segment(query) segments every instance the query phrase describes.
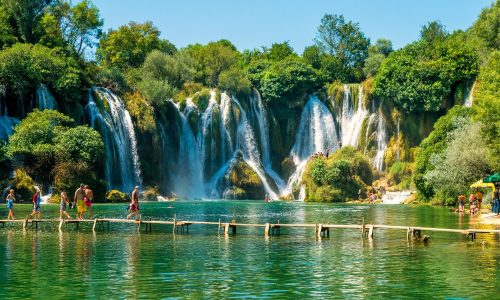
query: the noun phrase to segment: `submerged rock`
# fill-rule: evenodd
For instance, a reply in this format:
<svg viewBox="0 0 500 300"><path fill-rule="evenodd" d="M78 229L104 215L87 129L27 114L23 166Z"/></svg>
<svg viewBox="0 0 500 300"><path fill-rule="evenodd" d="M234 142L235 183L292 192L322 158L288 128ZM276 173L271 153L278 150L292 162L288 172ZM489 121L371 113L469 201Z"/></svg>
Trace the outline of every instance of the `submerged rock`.
<svg viewBox="0 0 500 300"><path fill-rule="evenodd" d="M265 195L265 189L262 181L256 172L244 161L241 153L237 153L236 157L233 160L224 176L223 182L225 187L223 194L224 199L264 199Z"/></svg>

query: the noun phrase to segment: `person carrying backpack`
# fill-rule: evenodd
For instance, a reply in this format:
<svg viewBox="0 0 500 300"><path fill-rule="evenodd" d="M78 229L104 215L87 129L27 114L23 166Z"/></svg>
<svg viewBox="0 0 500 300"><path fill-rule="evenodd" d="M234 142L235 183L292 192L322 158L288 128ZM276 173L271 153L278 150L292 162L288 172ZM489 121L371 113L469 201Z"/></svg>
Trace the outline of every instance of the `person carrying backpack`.
<svg viewBox="0 0 500 300"><path fill-rule="evenodd" d="M30 214L30 218L32 218L37 215L37 219L40 220L41 216L40 206L41 200L40 191L38 188L32 198L33 206L33 211L31 215Z"/></svg>

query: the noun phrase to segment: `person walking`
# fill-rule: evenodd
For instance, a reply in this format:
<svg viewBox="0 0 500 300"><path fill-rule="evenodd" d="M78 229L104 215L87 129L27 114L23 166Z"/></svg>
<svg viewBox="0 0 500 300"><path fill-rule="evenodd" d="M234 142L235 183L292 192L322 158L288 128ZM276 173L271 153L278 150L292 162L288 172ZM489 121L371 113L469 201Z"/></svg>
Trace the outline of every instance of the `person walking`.
<svg viewBox="0 0 500 300"><path fill-rule="evenodd" d="M80 184L80 186L75 192L74 199L74 203L76 203L77 209L77 219L82 221L84 217L84 213L86 212L86 206L84 202L85 194L84 188L84 184Z"/></svg>
<svg viewBox="0 0 500 300"><path fill-rule="evenodd" d="M41 202L41 193L40 189L37 189L35 194L34 194L32 198L33 204L33 211L29 218L34 218L32 217L37 216L37 219L40 220L41 216L40 204Z"/></svg>
<svg viewBox="0 0 500 300"><path fill-rule="evenodd" d="M69 203L69 198L67 194L64 190L61 190L60 198L61 196L60 205L60 220L62 220L64 215L66 218L67 219L71 219L71 218L67 212L66 210L67 206Z"/></svg>
<svg viewBox="0 0 500 300"><path fill-rule="evenodd" d="M131 195L131 202L129 206L130 213L127 217L129 220L132 215L135 215L136 219L136 221L139 220L139 214L138 216L139 208L139 198L138 200L139 194L139 186L136 186L133 191Z"/></svg>
<svg viewBox="0 0 500 300"><path fill-rule="evenodd" d="M476 198L477 202L477 206L479 213L481 209L482 199L483 201L483 195L481 191L479 190L478 189L475 196Z"/></svg>
<svg viewBox="0 0 500 300"><path fill-rule="evenodd" d="M500 184L497 184L493 195L494 200L493 205L493 213L496 213L497 215L497 217L500 213Z"/></svg>
<svg viewBox="0 0 500 300"><path fill-rule="evenodd" d="M14 220L13 205L14 205L15 197L14 190L12 189L10 189L9 193L6 198L7 207L9 211L8 214L8 220Z"/></svg>
<svg viewBox="0 0 500 300"><path fill-rule="evenodd" d="M85 185L84 188L85 197L84 198L85 205L87 206L89 213L90 220L91 219L93 219L93 215L92 202L94 197L93 192L89 187L88 185Z"/></svg>

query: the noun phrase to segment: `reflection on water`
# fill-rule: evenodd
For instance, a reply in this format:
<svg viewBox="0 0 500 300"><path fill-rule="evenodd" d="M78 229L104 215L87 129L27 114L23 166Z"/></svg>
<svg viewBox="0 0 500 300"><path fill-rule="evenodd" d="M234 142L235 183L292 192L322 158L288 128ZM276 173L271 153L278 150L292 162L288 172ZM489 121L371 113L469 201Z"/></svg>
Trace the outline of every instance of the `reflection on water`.
<svg viewBox="0 0 500 300"><path fill-rule="evenodd" d="M65 295L77 298L216 298L311 298L427 298L462 297L495 298L500 285L500 256L498 235L479 235L480 239L489 243L486 247L468 247L464 237L456 234L430 233L431 241L428 245L406 242L406 231L376 230L374 240L361 240L359 230L332 230L329 238L315 239L313 229L297 229L283 228L280 235L265 239L263 228L239 228L236 236L217 235L217 226L191 226L189 235L173 235L171 226L153 226L153 233L138 233L135 226L130 224L112 224L110 231L91 232L91 224L81 225L79 232L69 225L58 230L56 225L42 224L39 230L28 229L23 233L19 225L7 224L5 228L0 228L0 294L4 299L39 298L60 298ZM367 206L290 203L224 202L208 201L204 202L176 202L171 209L167 203L146 203L140 206L142 213L155 219L183 219L227 222L235 218L238 222L327 223L361 224L364 217L365 223L456 228L494 228L490 225L478 225L475 219L450 213L445 208L398 206ZM126 215L125 205L96 205L95 210L98 217L122 217ZM45 216L56 217L58 213L56 206L43 206ZM15 209L29 211L29 206L18 205Z"/></svg>

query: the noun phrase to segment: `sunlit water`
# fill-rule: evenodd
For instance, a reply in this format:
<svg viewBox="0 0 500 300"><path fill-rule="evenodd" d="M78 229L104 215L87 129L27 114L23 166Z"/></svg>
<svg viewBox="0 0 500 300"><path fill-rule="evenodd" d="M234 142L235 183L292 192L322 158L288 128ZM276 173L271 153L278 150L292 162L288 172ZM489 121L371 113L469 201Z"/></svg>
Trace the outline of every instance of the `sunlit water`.
<svg viewBox="0 0 500 300"><path fill-rule="evenodd" d="M112 224L109 231L101 229L92 234L91 224L81 225L78 231L70 224L59 233L57 225L42 224L38 230L29 228L23 232L21 224L8 224L0 230L0 298L5 299L37 298L42 299L120 298L133 299L184 298L194 299L247 298L288 298L297 299L318 298L322 299L397 298L497 298L500 287L500 256L498 236L486 235L480 237L490 244L486 247L468 247L465 237L457 234L429 233L431 241L428 245L406 242L406 231L376 230L373 242L361 240L359 230L332 230L329 238L316 239L312 229L281 229L281 235L265 239L263 228L238 229L237 235L226 237L217 235L217 226L192 225L189 235L173 235L171 226L153 226L153 233L138 232L135 224ZM361 224L363 217L367 223L429 226L453 228L480 227L467 217L461 219L444 208L375 205L367 206L290 203L230 202L210 201L203 202L145 203L141 204L141 213L154 219L184 219L228 222L234 219L239 222L328 223ZM127 213L125 204L115 205L94 205L96 217L124 217ZM45 204L42 208L43 217L56 217L58 206ZM15 205L16 218L24 217L30 210L28 205ZM4 203L0 212L2 219L7 215Z"/></svg>

